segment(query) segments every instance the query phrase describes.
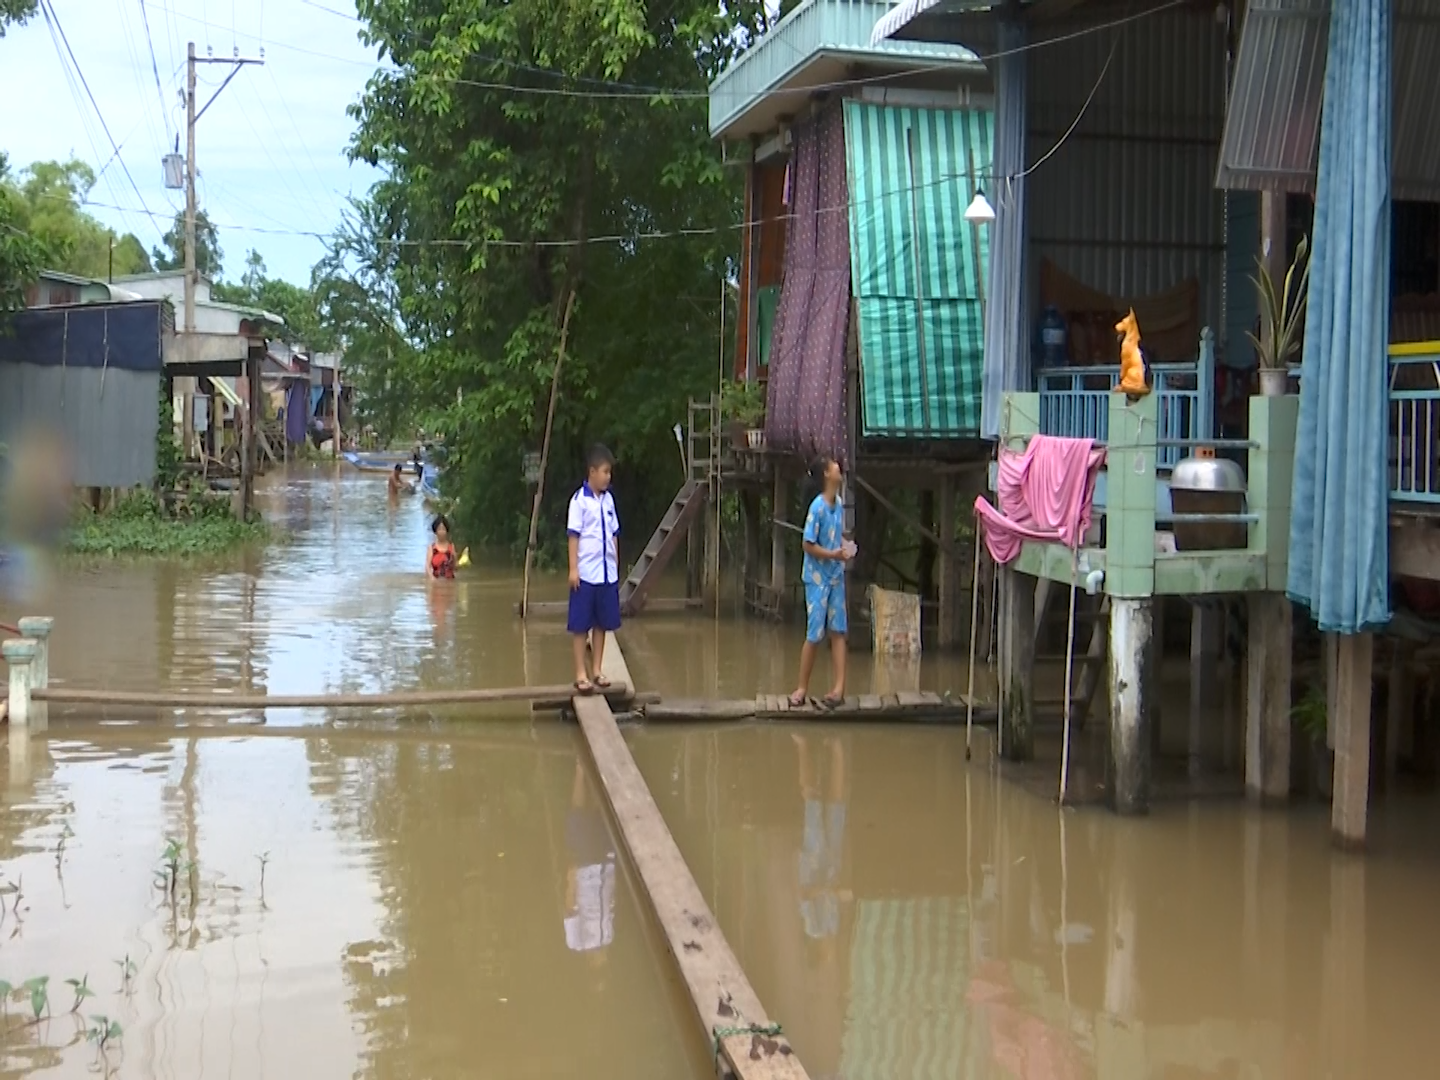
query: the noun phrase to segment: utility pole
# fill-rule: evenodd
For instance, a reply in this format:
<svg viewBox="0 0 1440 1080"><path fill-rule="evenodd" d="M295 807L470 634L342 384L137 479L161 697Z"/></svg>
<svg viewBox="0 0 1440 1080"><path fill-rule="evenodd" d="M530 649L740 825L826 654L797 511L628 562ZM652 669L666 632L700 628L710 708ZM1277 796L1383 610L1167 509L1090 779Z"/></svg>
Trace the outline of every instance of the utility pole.
<svg viewBox="0 0 1440 1080"><path fill-rule="evenodd" d="M194 360L195 298L197 284L196 231L197 202L196 189L196 124L223 90L246 64L263 64L263 58L219 57L197 57L194 41L187 44L186 107L186 203L185 226L183 331L186 344L183 354L187 360ZM197 64L228 64L231 70L206 103L197 109L196 95L197 77ZM182 444L187 456L194 440L194 380L187 378L183 405ZM210 424L215 425L220 410L218 406L211 409ZM253 412L255 402L251 401L246 412ZM251 449L247 446L243 450L247 455Z"/></svg>

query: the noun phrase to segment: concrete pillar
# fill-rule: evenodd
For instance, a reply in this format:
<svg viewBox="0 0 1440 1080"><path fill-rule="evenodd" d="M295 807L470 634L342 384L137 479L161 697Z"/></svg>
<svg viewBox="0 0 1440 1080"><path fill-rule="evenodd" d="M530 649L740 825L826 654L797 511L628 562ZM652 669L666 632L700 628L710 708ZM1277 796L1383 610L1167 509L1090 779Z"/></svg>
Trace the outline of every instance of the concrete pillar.
<svg viewBox="0 0 1440 1080"><path fill-rule="evenodd" d="M788 521L790 498L790 484L777 467L774 479L772 511L773 520L771 526L772 541L770 586L777 606L783 606L786 584L786 530L778 522Z"/></svg>
<svg viewBox="0 0 1440 1080"><path fill-rule="evenodd" d="M1000 684L1002 703L1001 756L1014 761L1030 760L1034 755L1033 728L1034 602L1035 585L1032 579L1009 567L1000 567Z"/></svg>
<svg viewBox="0 0 1440 1080"><path fill-rule="evenodd" d="M1245 763L1246 791L1251 799L1269 802L1282 802L1288 799L1290 786L1291 718L1292 609L1288 599L1283 594L1267 592L1248 594L1248 634Z"/></svg>
<svg viewBox="0 0 1440 1080"><path fill-rule="evenodd" d="M0 653L8 665L9 672L8 691L8 720L13 727L26 726L31 722L31 691L34 685L34 662L37 650L37 642L24 638L7 640L0 644Z"/></svg>
<svg viewBox="0 0 1440 1080"><path fill-rule="evenodd" d="M1150 792L1150 729L1154 678L1153 604L1151 598L1124 598L1111 596L1109 666L1110 700L1110 748L1108 762L1108 786L1112 808L1119 814L1144 814L1148 812Z"/></svg>
<svg viewBox="0 0 1440 1080"><path fill-rule="evenodd" d="M952 554L955 548L956 496L956 478L951 474L941 474L937 526L937 534L949 549L940 553L941 574L940 578L937 640L940 649L953 649L959 640L960 577L962 569Z"/></svg>
<svg viewBox="0 0 1440 1080"><path fill-rule="evenodd" d="M1339 635L1336 662L1335 712L1332 719L1335 735L1334 790L1332 801L1332 835L1337 846L1360 848L1365 844L1368 805L1371 737L1371 697L1374 637L1370 634Z"/></svg>
<svg viewBox="0 0 1440 1080"><path fill-rule="evenodd" d="M1223 625L1222 612L1210 604L1196 601L1191 606L1189 696L1189 719L1187 737L1187 755L1188 775L1192 781L1199 779L1204 770L1203 745L1206 713L1210 714L1212 724L1220 718L1216 693L1220 634Z"/></svg>

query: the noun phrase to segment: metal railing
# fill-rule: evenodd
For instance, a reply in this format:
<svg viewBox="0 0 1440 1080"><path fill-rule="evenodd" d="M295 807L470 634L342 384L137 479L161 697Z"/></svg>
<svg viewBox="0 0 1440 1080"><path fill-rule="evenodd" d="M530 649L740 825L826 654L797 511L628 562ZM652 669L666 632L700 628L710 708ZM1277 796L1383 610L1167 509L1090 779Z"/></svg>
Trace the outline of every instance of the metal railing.
<svg viewBox="0 0 1440 1080"><path fill-rule="evenodd" d="M1391 346L1389 352L1389 443L1388 448L1389 494L1391 501L1435 505L1440 505L1440 342Z"/></svg>
<svg viewBox="0 0 1440 1080"><path fill-rule="evenodd" d="M1202 333L1197 362L1152 365L1152 393L1158 394L1159 467L1171 468L1184 456L1183 440L1202 441L1214 435L1214 334L1207 328ZM1119 365L1092 366L1042 369L1036 373L1040 401L1039 428L1043 434L1106 441L1108 437L1108 399L1120 377Z"/></svg>

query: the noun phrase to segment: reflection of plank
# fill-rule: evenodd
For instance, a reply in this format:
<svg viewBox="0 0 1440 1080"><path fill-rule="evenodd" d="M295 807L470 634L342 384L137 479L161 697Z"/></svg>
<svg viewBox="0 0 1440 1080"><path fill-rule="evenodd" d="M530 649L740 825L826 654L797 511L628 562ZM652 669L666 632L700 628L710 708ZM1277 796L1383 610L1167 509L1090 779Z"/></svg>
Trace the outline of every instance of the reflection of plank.
<svg viewBox="0 0 1440 1080"><path fill-rule="evenodd" d="M965 698L947 700L932 692L850 697L833 709L822 708L814 699L804 707L793 708L784 696L763 695L753 700L733 701L702 699L671 699L644 706L645 720L657 722L713 722L757 719L761 720L839 722L869 722L949 724L963 723L965 718ZM977 703L974 715L975 722L987 723L996 720L995 706Z"/></svg>
<svg viewBox="0 0 1440 1080"><path fill-rule="evenodd" d="M574 705L590 756L616 825L692 999L706 1041L715 1040L730 1072L741 1080L804 1080L807 1075L783 1035L761 1034L755 1029L769 1029L769 1018L719 928L664 821L605 702L600 697L575 697ZM616 657L616 666L606 665L606 674L616 681L624 660L613 640L606 653Z"/></svg>
<svg viewBox="0 0 1440 1080"><path fill-rule="evenodd" d="M55 686L31 691L31 699L55 704L130 707L180 708L227 711L279 708L385 708L521 702L553 700L574 693L569 686L549 686L488 689L466 689L298 695L234 694L214 692L97 690ZM611 695L628 696L629 687L616 682Z"/></svg>
<svg viewBox="0 0 1440 1080"><path fill-rule="evenodd" d="M702 599L666 598L652 598L646 601L645 609L649 613L675 613L700 609L703 605ZM529 605L529 615L533 617L565 617L568 613L568 601L531 601ZM519 603L512 605L513 614L519 615Z"/></svg>

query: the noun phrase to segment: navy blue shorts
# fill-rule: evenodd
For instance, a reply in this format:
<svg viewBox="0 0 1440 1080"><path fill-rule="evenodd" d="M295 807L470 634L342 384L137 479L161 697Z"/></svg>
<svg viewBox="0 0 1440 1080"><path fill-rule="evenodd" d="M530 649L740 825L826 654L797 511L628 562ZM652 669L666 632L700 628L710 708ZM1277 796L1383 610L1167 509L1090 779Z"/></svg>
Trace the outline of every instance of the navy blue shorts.
<svg viewBox="0 0 1440 1080"><path fill-rule="evenodd" d="M610 632L619 631L621 624L621 610L618 583L596 585L582 581L577 589L570 592L567 625L570 634L584 634L596 629Z"/></svg>

